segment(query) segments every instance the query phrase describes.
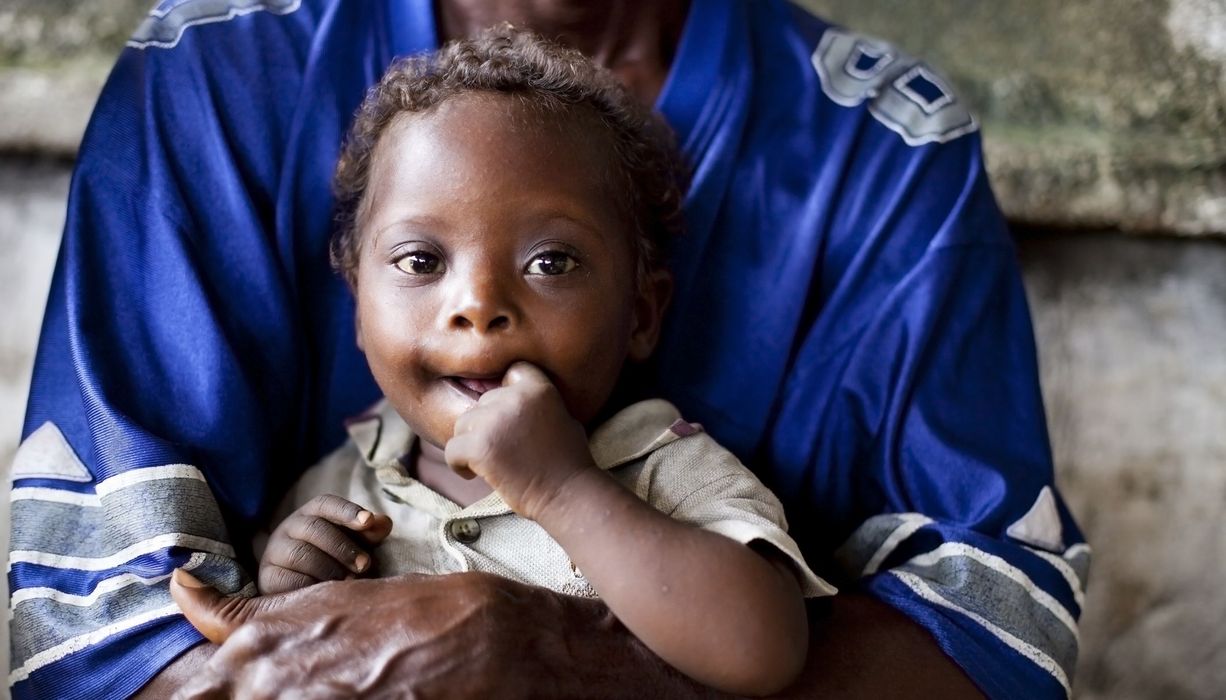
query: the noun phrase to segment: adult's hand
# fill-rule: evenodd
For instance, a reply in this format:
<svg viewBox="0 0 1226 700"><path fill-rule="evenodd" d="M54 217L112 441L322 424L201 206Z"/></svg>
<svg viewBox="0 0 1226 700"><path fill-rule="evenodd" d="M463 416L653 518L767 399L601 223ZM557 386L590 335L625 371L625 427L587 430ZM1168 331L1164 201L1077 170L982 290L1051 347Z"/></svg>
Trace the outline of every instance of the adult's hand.
<svg viewBox="0 0 1226 700"><path fill-rule="evenodd" d="M249 599L224 597L179 570L171 581L171 593L188 618L210 641L221 644L206 665L178 694L184 698L268 698L290 695L318 698L385 697L456 697L699 696L707 693L653 657L596 601L568 597L487 574L469 573L440 576L410 575L379 579L330 582L283 594Z"/></svg>

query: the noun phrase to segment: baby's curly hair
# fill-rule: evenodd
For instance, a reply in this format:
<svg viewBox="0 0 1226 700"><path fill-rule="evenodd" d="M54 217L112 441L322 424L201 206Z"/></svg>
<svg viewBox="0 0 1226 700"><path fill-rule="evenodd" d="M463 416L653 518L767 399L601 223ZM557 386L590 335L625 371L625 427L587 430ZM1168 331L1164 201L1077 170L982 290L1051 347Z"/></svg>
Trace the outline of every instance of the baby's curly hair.
<svg viewBox="0 0 1226 700"><path fill-rule="evenodd" d="M450 98L468 93L481 92L508 95L546 115L581 116L606 132L612 147L611 159L615 161L613 186L622 194L625 213L636 228L637 273L641 282L648 271L663 268L667 242L682 229L681 208L687 179L672 133L660 118L636 102L616 78L577 51L505 24L486 30L473 39L451 41L435 53L404 58L393 63L381 80L368 91L342 149L333 183L336 200L338 227L329 247L332 264L354 287L361 242L358 230L361 204L369 183L372 160L379 139L399 114L426 112Z"/></svg>

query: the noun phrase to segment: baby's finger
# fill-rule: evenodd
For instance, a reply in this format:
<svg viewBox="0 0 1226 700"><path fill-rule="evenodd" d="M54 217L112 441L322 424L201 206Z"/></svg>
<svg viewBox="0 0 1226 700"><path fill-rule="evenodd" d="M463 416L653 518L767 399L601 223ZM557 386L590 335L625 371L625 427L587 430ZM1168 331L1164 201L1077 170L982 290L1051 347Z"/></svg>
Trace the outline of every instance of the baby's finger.
<svg viewBox="0 0 1226 700"><path fill-rule="evenodd" d="M525 361L517 361L510 366L504 375L502 384L504 387L524 383L531 383L552 384L544 372L534 365Z"/></svg>
<svg viewBox="0 0 1226 700"><path fill-rule="evenodd" d="M318 581L342 580L351 576L351 572L346 564L309 542L296 538L287 538L279 544L278 549L266 555L261 567L275 566L302 574ZM356 544L350 543L350 546L356 548ZM323 522L315 518L317 522ZM336 527L326 523L330 527Z"/></svg>
<svg viewBox="0 0 1226 700"><path fill-rule="evenodd" d="M474 433L467 433L462 435L457 435L447 442L444 449L444 458L449 467L462 478L469 479L475 478L476 474L469 468L475 456L475 451L477 446L484 443L484 439Z"/></svg>
<svg viewBox="0 0 1226 700"><path fill-rule="evenodd" d="M317 579L302 573L285 568L275 564L265 564L260 566L258 574L258 587L261 595L269 595L298 590L318 583Z"/></svg>
<svg viewBox="0 0 1226 700"><path fill-rule="evenodd" d="M457 417L453 427L453 436L459 436L478 431L490 419L490 412L488 408L481 404L477 404L464 412ZM498 390L492 390L488 392L482 397L489 395L493 391Z"/></svg>
<svg viewBox="0 0 1226 700"><path fill-rule="evenodd" d="M300 511L291 516L286 522L286 533L291 538L313 547L324 554L334 564L338 563L354 573L362 573L370 566L370 556L339 526L320 517L309 516ZM295 566L290 568L313 575L314 573ZM343 575L339 577L333 576L329 578L343 578Z"/></svg>
<svg viewBox="0 0 1226 700"><path fill-rule="evenodd" d="M355 536L362 542L369 546L374 546L379 544L391 533L393 526L393 522L391 518L385 514L376 513L372 513L372 516L364 527L353 532L353 536Z"/></svg>
<svg viewBox="0 0 1226 700"><path fill-rule="evenodd" d="M355 530L359 530L368 526L373 516L372 512L342 497L330 494L325 494L314 498L299 509L298 513L322 518L330 522Z"/></svg>

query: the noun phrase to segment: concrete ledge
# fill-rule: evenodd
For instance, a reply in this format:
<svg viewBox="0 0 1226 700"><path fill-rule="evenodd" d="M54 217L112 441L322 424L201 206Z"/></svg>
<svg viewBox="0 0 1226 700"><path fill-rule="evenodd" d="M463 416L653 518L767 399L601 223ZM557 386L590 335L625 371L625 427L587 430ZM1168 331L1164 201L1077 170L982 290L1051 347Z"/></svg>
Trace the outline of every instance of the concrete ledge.
<svg viewBox="0 0 1226 700"><path fill-rule="evenodd" d="M1226 235L1226 68L1226 0L1083 0L1073 3L961 0L917 4L900 0L798 0L818 14L858 31L884 38L925 59L949 77L983 123L988 167L1004 210L1013 221L1070 228L1102 228L1181 235Z"/></svg>
<svg viewBox="0 0 1226 700"><path fill-rule="evenodd" d="M0 4L0 153L61 157L73 157L100 90L122 44L153 4L153 0L3 0Z"/></svg>
<svg viewBox="0 0 1226 700"><path fill-rule="evenodd" d="M74 158L81 138L110 66L102 61L92 61L48 68L11 68L0 71L0 152L43 155L59 158Z"/></svg>
<svg viewBox="0 0 1226 700"><path fill-rule="evenodd" d="M1187 235L1226 235L1226 154L1219 153L1212 140L1153 135L1122 136L1076 128L1028 127L988 123L984 128L985 155L993 186L1009 219L1031 225L1084 229L1114 229L1141 233Z"/></svg>

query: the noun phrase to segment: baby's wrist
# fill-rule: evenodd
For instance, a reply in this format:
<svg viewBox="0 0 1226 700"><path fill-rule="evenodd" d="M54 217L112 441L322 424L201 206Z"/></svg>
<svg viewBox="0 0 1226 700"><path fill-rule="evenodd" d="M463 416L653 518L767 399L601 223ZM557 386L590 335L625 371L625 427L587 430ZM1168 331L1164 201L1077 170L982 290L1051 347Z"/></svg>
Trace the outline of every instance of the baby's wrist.
<svg viewBox="0 0 1226 700"><path fill-rule="evenodd" d="M607 501L610 488L621 489L608 475L593 464L589 465L569 472L552 487L535 505L531 514L526 516L539 524L552 534L570 529L575 523L576 518Z"/></svg>

